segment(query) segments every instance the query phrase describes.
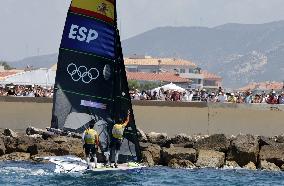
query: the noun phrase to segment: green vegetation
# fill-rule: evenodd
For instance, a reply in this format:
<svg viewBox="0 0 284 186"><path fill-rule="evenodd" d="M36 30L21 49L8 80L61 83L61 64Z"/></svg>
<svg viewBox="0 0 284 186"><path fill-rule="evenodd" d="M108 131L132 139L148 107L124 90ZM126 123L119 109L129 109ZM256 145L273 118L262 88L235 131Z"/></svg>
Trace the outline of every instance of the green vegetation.
<svg viewBox="0 0 284 186"><path fill-rule="evenodd" d="M11 70L16 68L11 67L8 63L4 61L0 61L0 66L4 66L5 71L6 70Z"/></svg>
<svg viewBox="0 0 284 186"><path fill-rule="evenodd" d="M159 85L160 87L160 83L156 82L139 82L135 80L128 80L128 85L130 90L137 89L141 91L144 90L150 90L158 87Z"/></svg>

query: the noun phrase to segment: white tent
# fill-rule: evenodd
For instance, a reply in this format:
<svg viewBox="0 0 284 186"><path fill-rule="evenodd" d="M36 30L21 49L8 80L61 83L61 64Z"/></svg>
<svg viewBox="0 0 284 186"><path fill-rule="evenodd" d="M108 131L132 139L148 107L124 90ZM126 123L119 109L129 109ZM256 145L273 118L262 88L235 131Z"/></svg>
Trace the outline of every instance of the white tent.
<svg viewBox="0 0 284 186"><path fill-rule="evenodd" d="M186 90L172 83L165 85L161 87L158 87L152 90L151 92L155 92L153 91L159 92L159 91L161 88L165 91L169 90L181 92L185 92Z"/></svg>
<svg viewBox="0 0 284 186"><path fill-rule="evenodd" d="M36 70L28 71L21 73L19 73L13 76L8 77L8 78L3 81L0 81L0 84L10 84L12 83L18 85L34 85L32 84L49 87L54 86L55 82L56 71L55 71L51 69L38 69Z"/></svg>

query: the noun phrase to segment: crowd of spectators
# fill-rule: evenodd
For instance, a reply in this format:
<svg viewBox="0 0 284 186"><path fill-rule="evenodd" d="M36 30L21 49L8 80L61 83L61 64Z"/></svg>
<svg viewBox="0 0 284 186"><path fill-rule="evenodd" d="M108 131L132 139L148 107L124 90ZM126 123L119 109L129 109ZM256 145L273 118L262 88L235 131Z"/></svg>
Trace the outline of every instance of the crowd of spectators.
<svg viewBox="0 0 284 186"><path fill-rule="evenodd" d="M251 104L249 103L268 104L284 104L284 90L277 93L276 91L272 90L268 92L263 91L259 93L252 93L251 91L239 92L226 92L221 88L217 91L213 91L209 92L204 89L202 90L192 90L181 92L173 90L169 90L165 91L162 88L158 91L153 92L149 91L145 91L139 92L141 91L137 90L130 91L131 98L135 100L152 100L171 101L175 101L190 102L194 101L207 102L233 103L244 103Z"/></svg>
<svg viewBox="0 0 284 186"><path fill-rule="evenodd" d="M0 86L0 96L8 96L27 97L49 97L49 98L53 97L53 90L54 89L45 87L34 85L26 85L28 86L22 85L15 85L11 84L11 85Z"/></svg>
<svg viewBox="0 0 284 186"><path fill-rule="evenodd" d="M254 93L250 91L240 92L225 92L220 86L219 90L209 92L204 89L202 90L190 90L182 92L174 90L163 90L162 88L157 91L140 91L136 89L130 91L131 99L136 100L151 100L170 101L174 101L191 102L195 101L204 102L209 102L232 103L244 103L251 104L249 103L268 104L284 104L284 90L276 92L277 91L272 90L268 92L263 91L258 93ZM53 88L49 87L44 87L36 85L7 85L3 86L0 86L0 96L6 96L29 97L44 97L53 98Z"/></svg>

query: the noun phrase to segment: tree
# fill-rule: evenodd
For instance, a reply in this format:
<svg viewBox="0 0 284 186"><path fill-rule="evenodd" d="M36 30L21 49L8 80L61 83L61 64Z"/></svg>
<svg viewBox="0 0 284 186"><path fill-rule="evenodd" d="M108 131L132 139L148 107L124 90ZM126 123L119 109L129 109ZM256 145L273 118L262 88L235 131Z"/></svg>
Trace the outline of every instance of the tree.
<svg viewBox="0 0 284 186"><path fill-rule="evenodd" d="M16 68L11 67L8 63L4 61L0 61L0 66L4 66L5 71L6 70L11 70Z"/></svg>
<svg viewBox="0 0 284 186"><path fill-rule="evenodd" d="M135 80L128 80L128 85L130 90L132 90L137 89L141 91L144 90L150 90L159 86L159 83L155 82L147 82L141 83Z"/></svg>
<svg viewBox="0 0 284 186"><path fill-rule="evenodd" d="M138 81L134 80L128 80L128 84L129 90L139 89L140 85Z"/></svg>
<svg viewBox="0 0 284 186"><path fill-rule="evenodd" d="M159 83L155 82L148 82L141 84L139 88L141 88L138 90L150 90L158 87L159 85Z"/></svg>

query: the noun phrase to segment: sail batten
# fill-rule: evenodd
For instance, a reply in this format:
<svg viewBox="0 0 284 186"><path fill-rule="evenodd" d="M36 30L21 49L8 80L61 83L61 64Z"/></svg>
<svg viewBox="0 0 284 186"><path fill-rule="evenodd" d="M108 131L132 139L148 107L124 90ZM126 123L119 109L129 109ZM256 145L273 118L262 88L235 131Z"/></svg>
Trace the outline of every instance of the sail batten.
<svg viewBox="0 0 284 186"><path fill-rule="evenodd" d="M117 28L116 9L116 1L112 0L73 0L67 15L66 21L60 46L55 84L51 127L67 130L81 132L87 127L90 120L96 121L95 128L100 135L101 152L109 151L112 134L111 130L114 124L126 119L129 111L131 112L131 118L129 123L124 132L124 138L121 149L120 162L125 162L131 160L137 160L141 159L139 146L135 122L128 87L119 33Z"/></svg>

